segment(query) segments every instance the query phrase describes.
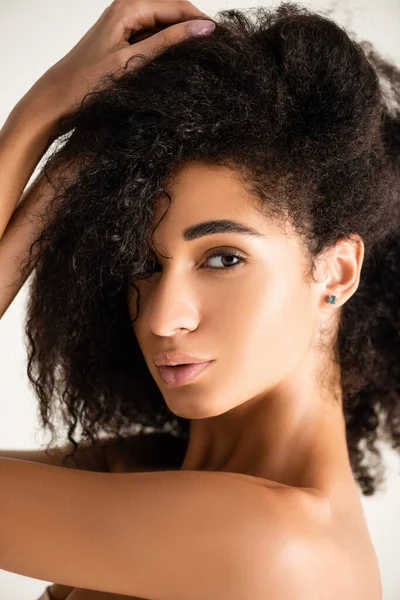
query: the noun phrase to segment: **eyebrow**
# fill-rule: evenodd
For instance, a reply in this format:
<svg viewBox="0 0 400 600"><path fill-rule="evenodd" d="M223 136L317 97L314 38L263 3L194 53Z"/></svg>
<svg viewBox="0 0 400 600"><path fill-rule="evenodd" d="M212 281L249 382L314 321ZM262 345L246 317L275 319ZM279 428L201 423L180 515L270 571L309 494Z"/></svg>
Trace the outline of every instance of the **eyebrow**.
<svg viewBox="0 0 400 600"><path fill-rule="evenodd" d="M185 241L190 241L205 236L223 233L238 233L255 237L259 237L263 238L267 236L249 226L239 222L231 220L210 220L188 227L183 231L182 236Z"/></svg>

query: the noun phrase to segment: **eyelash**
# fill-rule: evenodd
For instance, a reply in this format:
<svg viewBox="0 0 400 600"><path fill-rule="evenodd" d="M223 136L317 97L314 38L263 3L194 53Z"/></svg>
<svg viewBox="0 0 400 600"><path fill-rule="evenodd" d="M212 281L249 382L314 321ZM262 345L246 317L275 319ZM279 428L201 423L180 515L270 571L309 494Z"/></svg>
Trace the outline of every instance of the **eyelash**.
<svg viewBox="0 0 400 600"><path fill-rule="evenodd" d="M228 267L217 268L213 267L204 267L212 270L223 271L225 274L229 270L233 270L234 268L239 266L245 261L245 257L240 253L238 251L234 251L224 252L219 249L214 250L210 251L206 258L206 262L207 261L212 258L219 256L228 257L234 257L241 260L237 263ZM152 272L146 277L149 277L154 273ZM141 277L144 278L144 276Z"/></svg>
<svg viewBox="0 0 400 600"><path fill-rule="evenodd" d="M244 262L245 258L242 254L237 251L222 252L219 249L211 250L206 259L207 260L214 257L220 256L227 257L225 256L234 257L240 259L240 262L237 263L228 267L217 268L207 267L212 270L216 270L225 271L230 270L240 265Z"/></svg>

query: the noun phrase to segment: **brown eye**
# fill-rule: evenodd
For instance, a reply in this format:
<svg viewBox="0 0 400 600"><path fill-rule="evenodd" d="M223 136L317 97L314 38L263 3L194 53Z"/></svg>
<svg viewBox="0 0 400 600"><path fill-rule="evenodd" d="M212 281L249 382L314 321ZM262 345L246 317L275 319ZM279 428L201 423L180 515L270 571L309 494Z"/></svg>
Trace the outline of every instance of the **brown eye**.
<svg viewBox="0 0 400 600"><path fill-rule="evenodd" d="M233 251L227 252L221 251L220 249L216 249L208 254L207 260L208 262L211 258L218 257L222 257L228 260L228 266L216 267L217 268L211 267L207 267L216 270L228 270L240 265L244 262L245 258L242 254L236 251L232 252ZM238 260L239 261L232 264L232 259Z"/></svg>

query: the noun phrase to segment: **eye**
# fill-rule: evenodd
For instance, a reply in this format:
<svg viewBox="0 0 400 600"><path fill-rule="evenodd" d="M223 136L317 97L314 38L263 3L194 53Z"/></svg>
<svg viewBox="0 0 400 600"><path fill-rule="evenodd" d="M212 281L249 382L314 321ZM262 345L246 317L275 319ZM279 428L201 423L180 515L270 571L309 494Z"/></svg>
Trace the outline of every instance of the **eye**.
<svg viewBox="0 0 400 600"><path fill-rule="evenodd" d="M217 270L226 272L240 265L245 261L245 257L237 251L221 251L221 249L214 249L208 254L205 262L207 262L214 258L221 257L228 259L228 265L220 267L203 267L212 270ZM162 270L162 266L154 257L147 263L145 271L137 275L137 279L146 279L150 278L153 274ZM230 259L235 259L239 262L232 264Z"/></svg>
<svg viewBox="0 0 400 600"><path fill-rule="evenodd" d="M238 259L238 262L229 264L230 261L228 261L228 266L222 266L222 268L217 268L217 270L228 270L233 268L241 264L244 260L244 256L240 253L236 251L223 252L219 249L215 249L209 253L207 257L207 261L213 258L220 257L231 259Z"/></svg>

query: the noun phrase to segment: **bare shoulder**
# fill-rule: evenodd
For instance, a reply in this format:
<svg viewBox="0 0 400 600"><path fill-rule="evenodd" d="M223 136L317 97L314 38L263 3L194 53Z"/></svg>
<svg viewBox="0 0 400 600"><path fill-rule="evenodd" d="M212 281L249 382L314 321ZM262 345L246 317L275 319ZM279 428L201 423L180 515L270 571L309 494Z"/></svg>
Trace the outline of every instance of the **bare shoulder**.
<svg viewBox="0 0 400 600"><path fill-rule="evenodd" d="M254 527L246 529L246 535L242 539L242 545L245 555L248 547L260 547L259 560L260 586L266 586L274 594L291 579L298 598L300 578L304 579L304 569L309 570L314 561L321 560L326 565L331 565L334 553L332 516L329 503L323 495L314 490L301 489L283 485L257 477L243 474L225 472L219 473L227 482L227 489L230 490L229 480L242 484L237 489L237 497L241 495L242 507L247 506L254 519L248 519L247 524ZM179 470L183 460L187 443L171 436L158 434L127 437L120 445L114 447L109 461L111 472L130 472L163 471L167 469ZM205 479L205 486L215 487L215 481ZM282 580L273 574L282 574ZM324 552L322 560L321 548Z"/></svg>
<svg viewBox="0 0 400 600"><path fill-rule="evenodd" d="M7 516L0 520L0 569L46 581L55 581L67 586L122 596L164 600L209 598L230 599L289 598L299 600L319 595L327 600L350 597L354 600L380 600L370 595L364 596L355 589L351 577L354 571L361 578L361 562L354 565L353 549L357 547L357 538L339 539L318 498L306 495L298 490L242 474L224 472L173 470L115 473L94 472L63 468L21 460L0 458L0 482L8 493L0 498L0 514ZM343 581L333 580L332 565L336 566ZM61 539L63 553L53 551L60 546ZM353 545L350 550L346 545L350 539Z"/></svg>
<svg viewBox="0 0 400 600"><path fill-rule="evenodd" d="M272 483L267 486L274 499L272 502L274 518L269 519L269 534L266 539L266 551L259 565L260 577L268 564L265 560L266 555L272 557L270 565L274 566L262 580L267 594L280 599L308 600L310 596L322 597L326 600L337 600L337 598L352 598L352 600L382 600L382 590L378 560L367 529L357 515L334 510L327 498L316 490L302 488L290 488ZM276 518L276 527L272 524Z"/></svg>
<svg viewBox="0 0 400 600"><path fill-rule="evenodd" d="M147 471L138 473L106 473L61 468L49 465L13 459L0 458L0 482L7 487L8 494L0 498L0 513L7 516L0 520L0 568L22 575L77 588L112 594L163 600L196 600L200 597L251 599L265 598L266 572L272 577L276 571L276 546L287 546L285 539L291 536L288 518L294 519L284 503L278 503L268 488L257 485L244 475L221 472L178 470ZM63 553L53 551L60 547L61 539Z"/></svg>

